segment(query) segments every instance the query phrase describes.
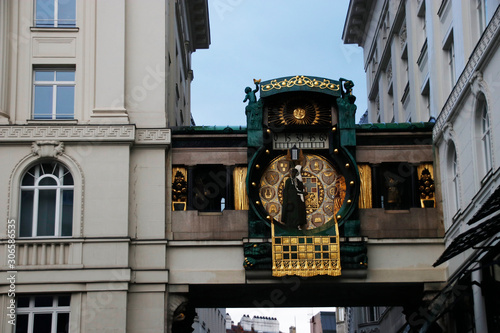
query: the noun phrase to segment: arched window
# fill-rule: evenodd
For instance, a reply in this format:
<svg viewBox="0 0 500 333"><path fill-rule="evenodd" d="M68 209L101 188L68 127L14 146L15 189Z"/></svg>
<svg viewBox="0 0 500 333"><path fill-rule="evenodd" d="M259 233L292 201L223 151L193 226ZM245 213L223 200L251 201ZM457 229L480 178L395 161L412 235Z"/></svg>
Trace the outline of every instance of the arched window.
<svg viewBox="0 0 500 333"><path fill-rule="evenodd" d="M480 111L481 113L481 143L483 154L483 158L485 170L485 174L489 172L492 167L491 144L491 136L489 116L487 110L487 105L484 100L480 103L481 107Z"/></svg>
<svg viewBox="0 0 500 333"><path fill-rule="evenodd" d="M59 163L55 162L47 161L38 164L30 168L22 177L20 189L20 219L19 237L51 237L72 236L74 191L74 183L72 175L66 167Z"/></svg>
<svg viewBox="0 0 500 333"><path fill-rule="evenodd" d="M460 207L459 202L459 176L458 168L457 155L456 150L454 145L450 148L451 164L451 171L452 189L453 193L452 194L454 197L454 210L452 211L456 212L459 208Z"/></svg>

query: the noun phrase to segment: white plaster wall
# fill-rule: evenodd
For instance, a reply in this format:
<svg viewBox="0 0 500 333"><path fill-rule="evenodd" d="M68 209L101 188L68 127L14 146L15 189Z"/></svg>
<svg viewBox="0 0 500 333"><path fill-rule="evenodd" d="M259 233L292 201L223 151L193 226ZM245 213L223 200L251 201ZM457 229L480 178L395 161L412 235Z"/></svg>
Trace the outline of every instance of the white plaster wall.
<svg viewBox="0 0 500 333"><path fill-rule="evenodd" d="M127 330L127 291L100 291L90 292L90 291L82 296L82 315L81 332L94 333L125 333Z"/></svg>
<svg viewBox="0 0 500 333"><path fill-rule="evenodd" d="M80 164L84 173L85 180L84 205L84 219L83 234L88 237L128 237L128 205L130 149L128 145L115 145L100 143L88 145L79 144L73 145L68 144L66 150L67 154L74 157Z"/></svg>
<svg viewBox="0 0 500 333"><path fill-rule="evenodd" d="M165 39L166 15L166 7L169 1L145 1L127 0L125 4L126 10L126 45L125 52L126 76L125 103L131 122L140 127L166 127L166 114L165 110L166 96L165 86L166 74L165 64L167 43Z"/></svg>
<svg viewBox="0 0 500 333"><path fill-rule="evenodd" d="M144 238L157 239L165 237L165 228L166 194L165 187L167 167L165 161L165 149L161 147L159 148L132 148L130 160L130 170L129 181L130 185L129 226L129 233L130 237L144 239Z"/></svg>
<svg viewBox="0 0 500 333"><path fill-rule="evenodd" d="M155 333L160 332L164 332L165 318L166 309L164 292L129 292L127 296L127 316L126 320L127 324L127 332Z"/></svg>

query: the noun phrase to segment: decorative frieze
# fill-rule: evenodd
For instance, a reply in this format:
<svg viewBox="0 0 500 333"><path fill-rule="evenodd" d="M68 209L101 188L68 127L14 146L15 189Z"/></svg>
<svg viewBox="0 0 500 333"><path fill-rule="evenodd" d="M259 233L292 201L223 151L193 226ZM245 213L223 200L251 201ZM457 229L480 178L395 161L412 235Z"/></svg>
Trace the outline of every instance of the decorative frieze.
<svg viewBox="0 0 500 333"><path fill-rule="evenodd" d="M76 125L72 126L64 125L11 125L7 126L0 126L0 142L31 142L36 141L38 143L62 141L67 142L83 141L90 142L118 142L134 142L137 144L148 144L169 145L171 142L171 130L166 128L156 129L136 129L134 125Z"/></svg>
<svg viewBox="0 0 500 333"><path fill-rule="evenodd" d="M135 137L135 128L133 125L115 126L52 126L35 125L31 126L0 126L0 141L17 142L40 140L77 141L133 141Z"/></svg>
<svg viewBox="0 0 500 333"><path fill-rule="evenodd" d="M162 144L167 145L171 143L171 129L137 129L136 131L135 144Z"/></svg>

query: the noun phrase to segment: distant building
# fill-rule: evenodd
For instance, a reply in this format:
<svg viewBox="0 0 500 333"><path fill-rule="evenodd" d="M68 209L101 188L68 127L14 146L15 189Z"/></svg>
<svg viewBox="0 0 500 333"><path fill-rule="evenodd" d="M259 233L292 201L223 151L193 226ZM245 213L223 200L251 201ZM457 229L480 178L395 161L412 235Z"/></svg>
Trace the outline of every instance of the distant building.
<svg viewBox="0 0 500 333"><path fill-rule="evenodd" d="M226 314L226 333L244 333L248 332L261 333L280 333L279 326L279 322L276 318L272 317L254 316L251 319L249 315L243 315L240 321L237 325L234 325L229 314Z"/></svg>
<svg viewBox="0 0 500 333"><path fill-rule="evenodd" d="M193 327L193 333L224 333L226 330L226 308L197 308L196 311L197 315L194 320Z"/></svg>
<svg viewBox="0 0 500 333"><path fill-rule="evenodd" d="M337 333L336 322L336 312L324 312L322 311L313 316L310 321L310 333Z"/></svg>

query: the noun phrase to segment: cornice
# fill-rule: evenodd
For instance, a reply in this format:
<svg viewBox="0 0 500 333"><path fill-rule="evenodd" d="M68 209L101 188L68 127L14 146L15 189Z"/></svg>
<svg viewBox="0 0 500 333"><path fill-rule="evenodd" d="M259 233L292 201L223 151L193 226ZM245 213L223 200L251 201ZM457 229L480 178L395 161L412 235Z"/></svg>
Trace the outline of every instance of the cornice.
<svg viewBox="0 0 500 333"><path fill-rule="evenodd" d="M479 66L488 56L492 46L497 40L500 29L500 6L495 13L471 55L466 65L441 111L436 121L433 131L433 141L437 142L442 135L446 123L453 115L456 110L461 98L463 97L466 89L470 84L473 77Z"/></svg>
<svg viewBox="0 0 500 333"><path fill-rule="evenodd" d="M28 142L50 140L69 142L81 141L90 142L128 142L138 144L146 144L169 145L171 142L171 130L166 128L158 129L136 129L134 125L8 125L4 126L0 126L0 143Z"/></svg>

